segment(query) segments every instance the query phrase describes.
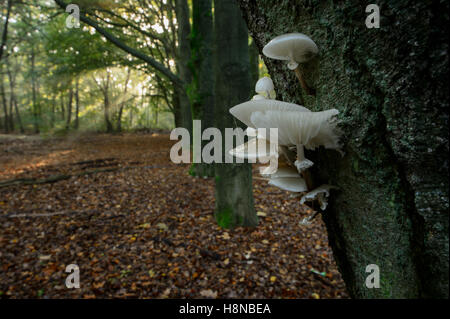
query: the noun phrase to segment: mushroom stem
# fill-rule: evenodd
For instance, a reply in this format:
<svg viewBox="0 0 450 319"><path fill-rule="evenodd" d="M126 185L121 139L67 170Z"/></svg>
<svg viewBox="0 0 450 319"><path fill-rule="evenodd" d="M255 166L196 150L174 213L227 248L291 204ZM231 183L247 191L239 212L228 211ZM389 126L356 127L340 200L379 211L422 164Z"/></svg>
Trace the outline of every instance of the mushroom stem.
<svg viewBox="0 0 450 319"><path fill-rule="evenodd" d="M297 158L299 161L303 161L305 159L304 150L304 149L303 145L299 144L298 146L297 144Z"/></svg>
<svg viewBox="0 0 450 319"><path fill-rule="evenodd" d="M309 191L312 189L313 189L312 177L307 168L300 173L305 181L307 188L308 192ZM301 162L301 161L305 160L304 149L303 145L299 144L301 145L297 145L297 160Z"/></svg>
<svg viewBox="0 0 450 319"><path fill-rule="evenodd" d="M295 74L297 77L301 85L301 86L306 92L309 95L315 96L316 94L315 89L309 87L303 77L300 68L300 64L298 67L294 69Z"/></svg>

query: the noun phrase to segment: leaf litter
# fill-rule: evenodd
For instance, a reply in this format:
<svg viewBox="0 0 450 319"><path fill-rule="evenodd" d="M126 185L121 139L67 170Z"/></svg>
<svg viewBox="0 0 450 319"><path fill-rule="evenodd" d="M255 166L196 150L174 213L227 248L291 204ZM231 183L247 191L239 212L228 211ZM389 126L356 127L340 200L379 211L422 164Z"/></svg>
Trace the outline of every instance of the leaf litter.
<svg viewBox="0 0 450 319"><path fill-rule="evenodd" d="M0 298L292 298L348 298L344 284L333 259L323 222L317 217L309 227L299 227L298 222L312 213L308 207L300 204L299 200L261 180L253 180L255 205L259 218L258 228L221 229L214 220L214 181L189 176L189 165L180 165L170 162L169 153L172 143L167 134L80 135L75 138L44 139L28 138L0 140L0 182L7 180L32 180L30 184L18 184L0 188ZM78 264L80 271L80 289L68 289L65 285L67 274L64 269L70 264ZM70 176L63 180L33 184L37 180L60 175Z"/></svg>

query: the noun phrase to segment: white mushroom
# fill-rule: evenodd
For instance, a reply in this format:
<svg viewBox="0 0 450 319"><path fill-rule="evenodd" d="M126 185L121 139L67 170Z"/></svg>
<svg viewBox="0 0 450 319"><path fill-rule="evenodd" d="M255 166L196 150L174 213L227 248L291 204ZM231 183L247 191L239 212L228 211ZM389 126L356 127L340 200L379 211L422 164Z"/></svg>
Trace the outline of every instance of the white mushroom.
<svg viewBox="0 0 450 319"><path fill-rule="evenodd" d="M307 191L307 187L304 179L297 175L297 177L279 177L277 178L271 177L269 181L269 185L271 185L287 191L294 192L299 193L297 192L302 192Z"/></svg>
<svg viewBox="0 0 450 319"><path fill-rule="evenodd" d="M256 111L250 115L250 122L254 127L263 128L278 128L278 144L288 146L296 146L297 150L297 158L295 164L300 173L314 164L304 157L304 146L308 149L314 149L322 144L325 148L338 149L339 147L338 135L335 131L336 123L330 120L339 113L335 108L327 111L317 112L282 111L278 110Z"/></svg>
<svg viewBox="0 0 450 319"><path fill-rule="evenodd" d="M268 77L261 77L257 82L255 86L255 92L269 99L274 99L276 95L274 88L274 85L272 79Z"/></svg>
<svg viewBox="0 0 450 319"><path fill-rule="evenodd" d="M269 141L264 139L258 138L251 138L248 142L244 143L229 151L229 154L235 157L243 159L247 159L254 162L258 160L262 162L270 161L271 158L278 158L278 152L271 151Z"/></svg>
<svg viewBox="0 0 450 319"><path fill-rule="evenodd" d="M307 112L311 112L307 108L293 103L289 103L281 101L268 99L260 100L254 100L245 102L237 105L233 107L229 110L231 114L246 125L250 127L257 128L250 120L251 114L256 111L265 112L270 110L275 111L290 111Z"/></svg>
<svg viewBox="0 0 450 319"><path fill-rule="evenodd" d="M272 178L295 178L299 177L299 176L298 172L294 169L290 167L278 167L277 171L276 172L272 174L268 174L269 177Z"/></svg>
<svg viewBox="0 0 450 319"><path fill-rule="evenodd" d="M258 94L256 95L254 95L251 100L261 100L266 99L266 97L262 95Z"/></svg>
<svg viewBox="0 0 450 319"><path fill-rule="evenodd" d="M325 184L309 192L301 198L300 203L300 204L304 204L306 200L307 201L312 201L316 199L318 200L321 210L325 210L327 206L327 198L329 197L329 193L330 189L337 189L337 187Z"/></svg>
<svg viewBox="0 0 450 319"><path fill-rule="evenodd" d="M295 71L295 73L299 80L301 85L309 95L315 95L314 90L308 87L308 86L304 80L299 67L299 63L307 62L319 52L317 46L311 38L301 33L291 33L278 36L271 40L263 49L263 54L270 58L289 61L288 68Z"/></svg>

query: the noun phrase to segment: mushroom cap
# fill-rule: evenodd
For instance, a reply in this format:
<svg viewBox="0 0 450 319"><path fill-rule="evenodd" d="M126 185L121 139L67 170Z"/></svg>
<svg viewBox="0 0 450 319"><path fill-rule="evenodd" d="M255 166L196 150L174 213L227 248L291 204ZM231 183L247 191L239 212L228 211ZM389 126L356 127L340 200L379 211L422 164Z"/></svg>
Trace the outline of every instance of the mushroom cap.
<svg viewBox="0 0 450 319"><path fill-rule="evenodd" d="M300 177L299 173L294 169L290 167L278 167L276 172L272 174L268 174L271 179L278 178L296 178Z"/></svg>
<svg viewBox="0 0 450 319"><path fill-rule="evenodd" d="M278 158L278 152L271 152L270 148L270 144L268 140L257 138L252 138L247 142L238 146L235 148L230 150L229 154L237 158L254 160L267 161L271 158ZM265 148L263 147L265 143Z"/></svg>
<svg viewBox="0 0 450 319"><path fill-rule="evenodd" d="M229 110L232 115L245 124L250 127L256 128L250 119L252 114L253 113L258 111L264 113L269 110L276 111L281 111L285 112L288 111L307 112L311 112L306 108L299 105L276 100L266 99L262 100L253 100L242 103L237 105L233 107ZM271 127L277 127L276 125Z"/></svg>
<svg viewBox="0 0 450 319"><path fill-rule="evenodd" d="M287 191L294 192L299 193L297 192L302 192L307 191L307 187L305 182L297 173L297 177L289 177L271 178L269 181L269 185L271 185Z"/></svg>
<svg viewBox="0 0 450 319"><path fill-rule="evenodd" d="M281 145L303 145L310 150L322 145L328 148L339 148L339 138L334 130L337 123L331 121L333 117L339 113L337 109L331 109L326 111L316 112L307 112L276 110L269 110L264 112L260 111L255 111L250 116L251 125L258 128L278 128L278 143Z"/></svg>
<svg viewBox="0 0 450 319"><path fill-rule="evenodd" d="M268 57L273 59L284 60L300 63L305 62L309 60L318 53L318 48L314 41L310 38L304 34L300 33L290 33L282 35L276 37L266 44L263 50L263 54Z"/></svg>
<svg viewBox="0 0 450 319"><path fill-rule="evenodd" d="M272 79L268 77L261 77L256 83L255 88L255 92L260 94L273 91L274 89L274 85Z"/></svg>
<svg viewBox="0 0 450 319"><path fill-rule="evenodd" d="M266 97L262 95L258 94L256 96L255 94L252 98L252 100L261 100L266 99Z"/></svg>
<svg viewBox="0 0 450 319"><path fill-rule="evenodd" d="M325 210L327 206L327 197L329 197L330 188L331 189L337 189L337 187L325 184L309 192L301 198L300 203L300 204L304 204L306 200L307 201L312 201L316 199L319 201L320 207L323 210Z"/></svg>

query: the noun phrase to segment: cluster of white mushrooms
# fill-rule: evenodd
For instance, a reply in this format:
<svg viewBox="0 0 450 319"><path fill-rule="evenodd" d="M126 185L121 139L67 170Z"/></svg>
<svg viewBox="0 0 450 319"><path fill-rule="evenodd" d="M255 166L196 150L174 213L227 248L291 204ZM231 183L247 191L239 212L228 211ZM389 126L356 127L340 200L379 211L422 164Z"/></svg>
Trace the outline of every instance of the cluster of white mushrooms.
<svg viewBox="0 0 450 319"><path fill-rule="evenodd" d="M321 210L325 210L330 189L335 187L326 184L312 190L311 179L308 170L314 163L305 157L304 149L313 150L320 146L340 151L339 138L335 117L339 112L335 109L313 112L302 106L277 100L272 80L268 77L263 77L256 84L255 90L257 94L251 100L232 107L229 113L248 126L246 135L250 136L249 142L230 150L230 154L238 158L266 160L272 158L278 158L278 169L274 172L261 171L262 175L267 177L269 184L294 193L306 193L301 197L300 204L316 200L319 204ZM299 64L308 61L319 51L316 45L306 34L293 33L277 37L270 41L263 49L263 54L270 58L289 61L288 68L295 71L301 85L308 95L313 91L306 84L299 69ZM270 128L278 128L278 144L275 152L269 148L269 142L266 135L260 132L269 132ZM309 224L312 217L304 219L301 224Z"/></svg>

